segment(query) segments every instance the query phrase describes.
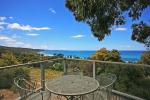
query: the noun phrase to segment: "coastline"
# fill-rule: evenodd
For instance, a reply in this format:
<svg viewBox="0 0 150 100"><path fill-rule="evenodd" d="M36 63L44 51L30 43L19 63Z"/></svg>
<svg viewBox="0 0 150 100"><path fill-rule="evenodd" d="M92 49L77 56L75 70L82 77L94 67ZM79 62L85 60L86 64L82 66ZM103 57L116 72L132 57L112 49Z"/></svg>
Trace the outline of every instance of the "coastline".
<svg viewBox="0 0 150 100"><path fill-rule="evenodd" d="M56 54L62 54L66 57L72 56L73 57L79 57L84 59L88 59L90 56L96 52L96 50L43 50L41 51L40 52L40 53L45 55L46 56L54 56ZM121 58L123 61L129 63L127 62L132 62L134 63L139 61L141 57L141 56L144 51L136 50L121 50L119 51L120 53Z"/></svg>

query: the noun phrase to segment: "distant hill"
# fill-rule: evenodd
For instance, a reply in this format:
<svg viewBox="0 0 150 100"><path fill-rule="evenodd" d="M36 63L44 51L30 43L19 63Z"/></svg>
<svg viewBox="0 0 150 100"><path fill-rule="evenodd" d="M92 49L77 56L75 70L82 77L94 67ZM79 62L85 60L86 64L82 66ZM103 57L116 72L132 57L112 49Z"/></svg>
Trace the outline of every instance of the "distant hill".
<svg viewBox="0 0 150 100"><path fill-rule="evenodd" d="M0 46L0 52L2 53L3 52L10 51L14 53L27 53L36 52L43 51L40 49L35 49L27 48L13 47Z"/></svg>

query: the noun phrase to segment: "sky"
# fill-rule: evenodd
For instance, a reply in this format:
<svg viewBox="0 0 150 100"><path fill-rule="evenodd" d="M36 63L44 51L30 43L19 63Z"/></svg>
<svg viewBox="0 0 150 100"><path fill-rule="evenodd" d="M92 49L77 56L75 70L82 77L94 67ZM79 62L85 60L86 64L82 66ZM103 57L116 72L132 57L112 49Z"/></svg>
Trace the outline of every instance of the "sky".
<svg viewBox="0 0 150 100"><path fill-rule="evenodd" d="M103 41L99 41L94 37L93 36L89 26L86 24L81 22L77 22L74 17L72 13L65 7L65 0L0 0L0 45L12 47L17 47L32 48L37 49L60 50L96 50L104 47L110 50L112 49L123 50L145 50L145 49L144 45L131 40L131 31L132 33L131 26L132 20L127 17L126 18L126 24L122 26L116 27L112 30L111 35L107 36ZM144 10L143 14L139 20L143 20L147 22L150 15L150 10L149 8L145 10Z"/></svg>

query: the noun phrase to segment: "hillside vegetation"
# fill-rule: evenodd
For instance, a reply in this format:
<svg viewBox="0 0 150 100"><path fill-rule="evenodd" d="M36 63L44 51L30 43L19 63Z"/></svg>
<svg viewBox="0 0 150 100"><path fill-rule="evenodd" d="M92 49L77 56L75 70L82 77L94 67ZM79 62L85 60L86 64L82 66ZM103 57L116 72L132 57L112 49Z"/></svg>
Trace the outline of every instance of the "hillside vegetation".
<svg viewBox="0 0 150 100"><path fill-rule="evenodd" d="M130 64L131 65L125 64L123 65L117 64L97 63L96 64L96 75L98 75L102 73L113 73L117 75L117 80L114 85L114 89L123 92L141 97L146 99L150 99L150 85L149 87L150 81L150 68L141 66L137 66ZM19 48L11 48L4 47L0 48L0 66L2 67L4 66L17 64L30 62L34 61L45 60L51 59L59 57L64 57L62 56L64 55L60 54L53 56L45 56L38 53L39 50ZM13 78L21 74L23 74L27 76L35 76L36 80L40 78L40 68L39 70L40 65L38 64L34 64L36 65L29 66L25 66L17 68L15 68L7 70L0 70L0 89L12 89L13 87ZM100 60L102 61L121 62L119 51L115 50L110 51L104 48L101 49L96 52L96 53L91 56L91 59ZM46 76L46 79L48 79L56 77L60 75L62 75L63 67L63 66L62 62L58 61L50 64L48 63L44 63ZM92 76L92 63L88 62L83 62L71 60L66 60L66 63L68 67L68 71L72 71L72 68L77 66L82 72L83 70L83 74L88 76ZM139 63L145 64L149 64L149 52L144 52ZM19 53L18 51L17 49L19 49Z"/></svg>

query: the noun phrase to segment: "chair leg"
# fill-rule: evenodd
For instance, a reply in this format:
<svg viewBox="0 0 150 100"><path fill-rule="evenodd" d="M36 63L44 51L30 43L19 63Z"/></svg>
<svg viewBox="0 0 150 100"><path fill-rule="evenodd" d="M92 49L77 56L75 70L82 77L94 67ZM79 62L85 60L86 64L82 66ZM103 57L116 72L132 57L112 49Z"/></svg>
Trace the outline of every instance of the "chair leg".
<svg viewBox="0 0 150 100"><path fill-rule="evenodd" d="M83 100L83 96L80 96L80 100Z"/></svg>
<svg viewBox="0 0 150 100"><path fill-rule="evenodd" d="M51 93L49 91L49 95L47 100L51 100Z"/></svg>
<svg viewBox="0 0 150 100"><path fill-rule="evenodd" d="M92 99L95 100L94 95L94 91L92 94Z"/></svg>

